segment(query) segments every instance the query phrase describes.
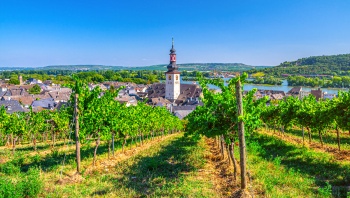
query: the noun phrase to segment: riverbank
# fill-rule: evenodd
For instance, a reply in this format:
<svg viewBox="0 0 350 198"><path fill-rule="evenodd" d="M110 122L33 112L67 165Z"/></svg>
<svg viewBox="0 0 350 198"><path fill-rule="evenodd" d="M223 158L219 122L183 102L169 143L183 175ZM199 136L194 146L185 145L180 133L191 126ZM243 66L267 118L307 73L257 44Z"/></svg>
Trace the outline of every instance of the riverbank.
<svg viewBox="0 0 350 198"><path fill-rule="evenodd" d="M287 92L293 88L295 86L288 86L287 80L283 80L282 85L271 85L251 84L245 84L243 88L244 88L245 91L249 91L255 88L263 90L271 90L282 91ZM338 94L338 91L347 91L350 89L342 88L321 88L322 91L327 93L330 94ZM309 92L312 90L318 89L316 87L312 87L302 86L303 91L307 91ZM185 81L181 79L181 83L184 84L193 84L193 81ZM213 85L209 85L209 88L214 89L219 89L219 87ZM228 80L231 78L223 78L226 86L228 84L227 81ZM195 83L199 84L196 80Z"/></svg>

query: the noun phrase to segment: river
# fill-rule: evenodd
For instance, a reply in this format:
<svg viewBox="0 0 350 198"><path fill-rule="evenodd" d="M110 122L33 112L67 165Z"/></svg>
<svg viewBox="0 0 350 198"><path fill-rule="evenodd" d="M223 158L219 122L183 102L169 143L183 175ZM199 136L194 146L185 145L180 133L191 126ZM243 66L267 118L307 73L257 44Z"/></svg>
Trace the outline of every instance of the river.
<svg viewBox="0 0 350 198"><path fill-rule="evenodd" d="M283 80L283 81L282 85L268 85L250 84L245 84L243 88L247 91L251 90L254 88L266 90L276 90L283 91L286 93L294 87L292 86L288 86L287 80ZM321 88L321 89L323 92L327 92L329 94L338 94L338 90L347 91L350 89L340 88ZM311 91L311 89L318 89L316 88L303 86L302 89L304 91ZM186 84L193 84L193 81L183 81L181 76L181 83ZM209 85L209 88L214 89L219 89L219 88L213 85ZM225 85L227 85L226 81L230 79L228 78L223 78L225 81ZM198 82L195 83L198 84Z"/></svg>

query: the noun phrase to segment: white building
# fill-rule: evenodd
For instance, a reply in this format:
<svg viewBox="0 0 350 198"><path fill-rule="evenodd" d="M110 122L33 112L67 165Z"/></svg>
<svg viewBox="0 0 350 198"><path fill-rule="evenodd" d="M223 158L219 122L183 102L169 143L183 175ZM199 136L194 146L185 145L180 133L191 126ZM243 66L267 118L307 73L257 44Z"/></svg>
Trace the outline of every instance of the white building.
<svg viewBox="0 0 350 198"><path fill-rule="evenodd" d="M299 99L304 99L302 98L306 97L311 94L311 92L303 91L301 89Z"/></svg>
<svg viewBox="0 0 350 198"><path fill-rule="evenodd" d="M324 99L330 99L330 100L336 97L336 94L328 94L326 91L323 96Z"/></svg>

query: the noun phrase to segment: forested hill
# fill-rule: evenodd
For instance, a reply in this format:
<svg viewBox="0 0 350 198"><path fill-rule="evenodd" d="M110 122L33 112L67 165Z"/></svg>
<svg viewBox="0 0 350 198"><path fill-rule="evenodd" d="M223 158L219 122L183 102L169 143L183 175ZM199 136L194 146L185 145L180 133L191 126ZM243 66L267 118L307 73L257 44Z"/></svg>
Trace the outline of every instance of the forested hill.
<svg viewBox="0 0 350 198"><path fill-rule="evenodd" d="M319 56L313 56L306 58L302 58L295 61L286 61L275 67L269 68L264 69L263 72L268 75L279 76L283 74L302 75L350 75L350 54L339 54L341 55ZM257 72L256 70L252 70L248 73L253 73Z"/></svg>

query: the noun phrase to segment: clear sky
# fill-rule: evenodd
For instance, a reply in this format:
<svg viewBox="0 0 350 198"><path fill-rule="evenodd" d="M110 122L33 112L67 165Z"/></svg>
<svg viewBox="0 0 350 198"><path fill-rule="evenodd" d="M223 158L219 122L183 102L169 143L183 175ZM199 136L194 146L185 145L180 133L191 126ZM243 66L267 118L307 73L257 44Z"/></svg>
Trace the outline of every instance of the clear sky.
<svg viewBox="0 0 350 198"><path fill-rule="evenodd" d="M0 66L35 66L81 64L119 65L124 66L139 66L168 63L172 37L174 37L178 63L236 62L254 65L277 65L284 61L292 61L298 58L319 55L328 55L350 53L350 0L201 0L178 0L174 1L158 0L82 0L0 0Z"/></svg>

